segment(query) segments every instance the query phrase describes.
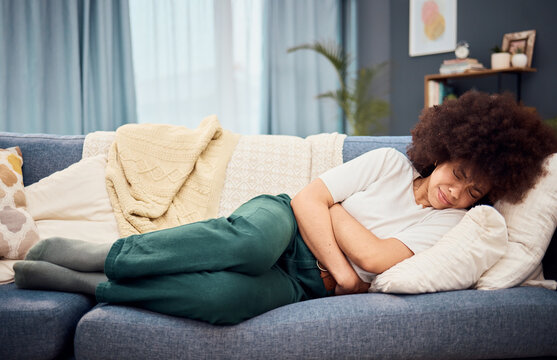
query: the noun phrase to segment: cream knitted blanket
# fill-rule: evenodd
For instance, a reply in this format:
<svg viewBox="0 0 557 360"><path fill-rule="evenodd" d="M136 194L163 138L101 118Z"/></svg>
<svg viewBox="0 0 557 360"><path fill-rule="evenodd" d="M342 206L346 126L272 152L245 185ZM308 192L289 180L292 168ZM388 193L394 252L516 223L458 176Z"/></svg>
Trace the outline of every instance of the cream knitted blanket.
<svg viewBox="0 0 557 360"><path fill-rule="evenodd" d="M109 150L106 171L107 188L119 227L120 235L125 236L173 227L216 216L228 161L240 136L222 129L215 115L204 119L197 129L190 129L180 126L152 124L127 124L117 129L114 141Z"/></svg>
<svg viewBox="0 0 557 360"><path fill-rule="evenodd" d="M243 203L260 194L273 194L286 193L292 197L313 179L328 169L342 164L342 152L345 135L336 133L324 133L304 138L294 136L272 135L245 135L241 136L228 163L217 216L227 216ZM97 131L87 135L84 142L83 153L84 158L101 154L108 155L108 151L115 139L115 132L107 132Z"/></svg>

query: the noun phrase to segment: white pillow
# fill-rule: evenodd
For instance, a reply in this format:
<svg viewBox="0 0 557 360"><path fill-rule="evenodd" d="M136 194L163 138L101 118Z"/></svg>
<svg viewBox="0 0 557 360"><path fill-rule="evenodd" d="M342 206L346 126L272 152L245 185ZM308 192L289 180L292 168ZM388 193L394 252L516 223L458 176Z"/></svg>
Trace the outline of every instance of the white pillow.
<svg viewBox="0 0 557 360"><path fill-rule="evenodd" d="M495 209L489 206L481 205L470 209L458 224L448 232L434 246L399 263L376 277L372 282L369 292L406 293L410 294L465 289L473 286L483 273L493 265L504 254L507 243L507 234L505 220Z"/></svg>
<svg viewBox="0 0 557 360"><path fill-rule="evenodd" d="M54 236L73 238L96 242L113 242L119 237L117 225L106 188L105 171L107 160L105 154L84 159L25 188L27 197L28 211L36 221L41 239Z"/></svg>
<svg viewBox="0 0 557 360"><path fill-rule="evenodd" d="M106 189L105 175L106 161L106 155L99 155L82 160L35 183L26 187L25 192L27 199L27 210L34 220L39 232L40 240L55 236L101 243L115 242L119 238L118 227ZM13 281L13 261L3 260L0 263L0 284Z"/></svg>
<svg viewBox="0 0 557 360"><path fill-rule="evenodd" d="M113 242L119 238L118 229L106 188L105 177L105 169L107 161L105 154L84 159L33 184L25 187L25 193L27 200L27 210L35 221L41 239L57 236L101 243ZM13 261L3 260L0 264L0 284L13 281Z"/></svg>
<svg viewBox="0 0 557 360"><path fill-rule="evenodd" d="M549 244L557 224L557 154L553 154L546 159L545 164L548 173L538 181L535 187L528 192L523 202L515 205L504 202L499 202L494 205L501 213L507 222L509 242L508 248L501 259L479 279L476 288L481 289L497 289L513 287L522 283L538 268Z"/></svg>
<svg viewBox="0 0 557 360"><path fill-rule="evenodd" d="M35 183L25 188L28 210L35 220L73 220L108 221L113 220L114 216L106 188L105 175L105 169L107 161L106 156L100 155L82 160Z"/></svg>

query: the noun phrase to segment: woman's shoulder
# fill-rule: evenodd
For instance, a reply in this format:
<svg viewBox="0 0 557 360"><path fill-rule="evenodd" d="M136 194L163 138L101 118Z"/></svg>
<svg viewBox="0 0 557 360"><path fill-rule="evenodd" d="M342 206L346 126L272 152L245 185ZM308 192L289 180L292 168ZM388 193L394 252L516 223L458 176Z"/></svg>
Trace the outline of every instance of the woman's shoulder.
<svg viewBox="0 0 557 360"><path fill-rule="evenodd" d="M362 154L363 155L359 155L363 157L376 158L380 158L384 159L388 161L395 161L399 162L410 163L409 159L403 153L396 149L391 147L382 147L380 148L374 149Z"/></svg>
<svg viewBox="0 0 557 360"><path fill-rule="evenodd" d="M414 168L408 158L401 152L394 148L384 147L371 150L351 160L352 164L352 170L364 173L370 172L375 175L374 178L381 178L393 180L399 177L405 177L408 175L412 178L414 178L415 172Z"/></svg>
<svg viewBox="0 0 557 360"><path fill-rule="evenodd" d="M405 154L394 148L390 147L384 147L367 152L368 156L381 158L384 162L389 167L396 169L405 170L413 169L413 166L411 162Z"/></svg>

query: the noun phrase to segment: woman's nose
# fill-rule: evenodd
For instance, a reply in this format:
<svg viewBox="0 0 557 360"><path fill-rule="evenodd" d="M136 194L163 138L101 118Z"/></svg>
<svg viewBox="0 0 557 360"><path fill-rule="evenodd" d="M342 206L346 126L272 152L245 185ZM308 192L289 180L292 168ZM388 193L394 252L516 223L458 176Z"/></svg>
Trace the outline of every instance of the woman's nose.
<svg viewBox="0 0 557 360"><path fill-rule="evenodd" d="M456 183L458 184L453 184L449 189L450 193L453 198L457 199L459 198L463 187L462 184L460 184Z"/></svg>

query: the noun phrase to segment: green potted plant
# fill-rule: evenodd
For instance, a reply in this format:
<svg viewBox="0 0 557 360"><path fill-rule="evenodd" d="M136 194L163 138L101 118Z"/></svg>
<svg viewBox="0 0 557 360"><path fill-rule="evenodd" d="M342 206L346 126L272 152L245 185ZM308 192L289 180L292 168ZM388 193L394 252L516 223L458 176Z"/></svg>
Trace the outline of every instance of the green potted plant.
<svg viewBox="0 0 557 360"><path fill-rule="evenodd" d="M317 95L318 100L327 98L335 101L341 109L352 131L352 135L370 135L379 133L384 131L384 126L380 121L390 114L390 107L388 103L371 95L370 89L374 76L385 68L386 62L373 67L358 70L355 79L348 79L348 68L352 60L349 54L344 51L342 47L332 42L321 42L317 41L312 44L305 44L288 49L289 53L301 50L312 50L323 56L332 64L336 71L340 85L339 89L335 91L331 91Z"/></svg>
<svg viewBox="0 0 557 360"><path fill-rule="evenodd" d="M491 61L491 68L494 69L500 69L509 68L511 63L511 54L507 52L504 52L499 46L495 46L490 50L492 50Z"/></svg>

